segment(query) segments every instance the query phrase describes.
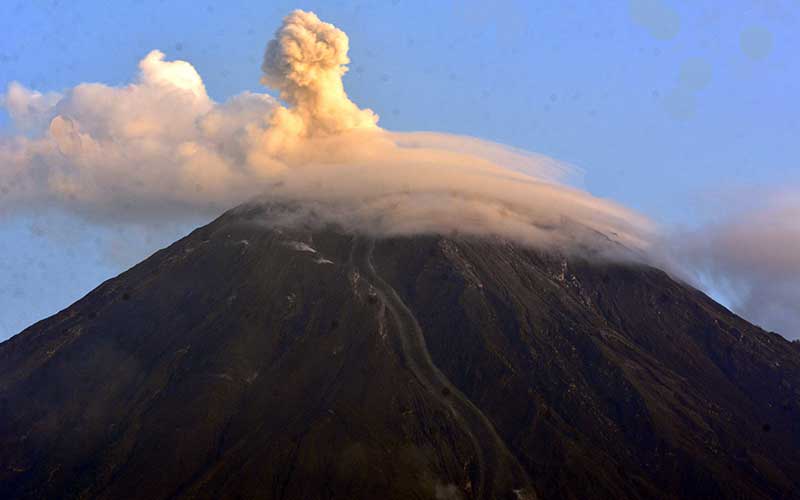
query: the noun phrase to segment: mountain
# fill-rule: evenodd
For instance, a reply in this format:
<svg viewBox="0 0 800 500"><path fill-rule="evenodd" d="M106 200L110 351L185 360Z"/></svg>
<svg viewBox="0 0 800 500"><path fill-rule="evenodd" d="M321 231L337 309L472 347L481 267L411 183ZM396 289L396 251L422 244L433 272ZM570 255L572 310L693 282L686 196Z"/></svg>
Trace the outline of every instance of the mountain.
<svg viewBox="0 0 800 500"><path fill-rule="evenodd" d="M500 239L434 235L375 239L328 227L280 229L265 225L258 208L244 207L230 212L105 283L68 308L0 344L0 498L404 499L511 498L800 498L800 349L780 336L752 326L700 292L650 266L531 249Z"/></svg>

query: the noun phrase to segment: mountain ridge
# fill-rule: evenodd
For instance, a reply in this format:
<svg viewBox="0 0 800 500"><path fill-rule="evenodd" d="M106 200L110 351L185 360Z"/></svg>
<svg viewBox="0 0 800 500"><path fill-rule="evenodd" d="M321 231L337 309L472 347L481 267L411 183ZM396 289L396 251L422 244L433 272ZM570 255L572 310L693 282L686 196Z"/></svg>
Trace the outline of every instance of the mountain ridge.
<svg viewBox="0 0 800 500"><path fill-rule="evenodd" d="M43 498L61 491L66 497L129 498L487 498L671 498L696 495L742 498L796 497L800 467L800 352L786 340L751 325L696 290L653 267L532 249L499 239L436 236L371 238L328 228L270 228L259 222L258 210L238 209L228 213L103 284L69 307L0 345L0 493L11 498Z"/></svg>

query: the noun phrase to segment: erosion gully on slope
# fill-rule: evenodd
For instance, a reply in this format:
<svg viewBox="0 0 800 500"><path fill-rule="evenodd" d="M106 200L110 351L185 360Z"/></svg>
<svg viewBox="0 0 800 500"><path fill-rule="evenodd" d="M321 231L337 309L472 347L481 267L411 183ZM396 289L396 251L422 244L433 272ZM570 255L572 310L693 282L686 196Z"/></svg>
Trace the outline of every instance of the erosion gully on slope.
<svg viewBox="0 0 800 500"><path fill-rule="evenodd" d="M380 277L373 264L372 257L375 240L354 237L350 255L350 265L366 277L392 317L405 363L418 381L440 403L449 410L455 420L470 439L475 450L477 472L475 492L477 498L484 499L503 498L513 494L518 500L527 500L537 498L527 474L505 445L486 416L457 388L447 378L434 363L428 351L423 333L417 319L393 287ZM510 475L502 485L500 475Z"/></svg>

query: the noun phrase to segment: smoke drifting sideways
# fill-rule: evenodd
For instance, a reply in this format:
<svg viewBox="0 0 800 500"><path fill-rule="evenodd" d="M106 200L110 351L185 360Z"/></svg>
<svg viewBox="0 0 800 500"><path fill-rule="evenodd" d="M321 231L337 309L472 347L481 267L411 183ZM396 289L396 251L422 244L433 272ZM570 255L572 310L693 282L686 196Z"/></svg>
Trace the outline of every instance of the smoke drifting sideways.
<svg viewBox="0 0 800 500"><path fill-rule="evenodd" d="M378 127L378 115L351 102L341 81L349 63L347 34L311 13L297 10L286 17L264 53L262 82L279 93L280 101L266 94L244 92L218 104L208 97L200 75L187 61L169 61L156 49L139 62L139 79L124 87L113 87L97 83L83 83L62 93L40 93L13 83L1 100L14 123L14 133L0 139L0 213L13 214L44 207L68 212L99 224L142 224L199 215L213 215L248 200L299 203L325 222L337 222L347 229L380 235L431 232L495 235L543 246L584 245L597 235L636 251L646 248L652 225L644 216L566 185L574 170L546 157L473 138L429 132L396 133Z"/></svg>
<svg viewBox="0 0 800 500"><path fill-rule="evenodd" d="M730 214L718 222L706 225L698 230L671 235L672 255L678 259L676 265L690 274L690 280L718 291L728 299L732 308L747 319L767 329L779 332L789 338L800 339L800 190L789 190L760 192L752 189L743 195L734 194L734 203L728 205L741 207L728 210Z"/></svg>

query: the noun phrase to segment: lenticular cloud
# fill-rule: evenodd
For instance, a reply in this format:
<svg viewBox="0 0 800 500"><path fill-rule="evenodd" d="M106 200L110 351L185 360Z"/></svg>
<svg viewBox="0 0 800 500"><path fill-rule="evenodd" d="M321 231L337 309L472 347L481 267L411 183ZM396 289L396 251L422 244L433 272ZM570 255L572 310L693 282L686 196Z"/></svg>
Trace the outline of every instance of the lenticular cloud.
<svg viewBox="0 0 800 500"><path fill-rule="evenodd" d="M336 222L351 230L383 234L408 234L422 232L455 232L506 237L536 245L586 244L590 233L634 249L646 248L651 226L646 219L618 205L566 185L573 170L549 158L473 138L437 133L395 133L378 127L378 115L351 102L341 81L348 68L348 35L310 12L296 11L286 17L265 51L262 82L280 96L245 92L220 103L209 98L200 75L188 61L171 61L156 49L140 60L137 80L119 88L97 83L83 83L62 93L41 93L13 83L1 100L13 122L14 132L0 139L0 212L17 213L41 207L61 209L103 224L137 223L213 213L254 199L271 203L291 202L325 222Z"/></svg>

